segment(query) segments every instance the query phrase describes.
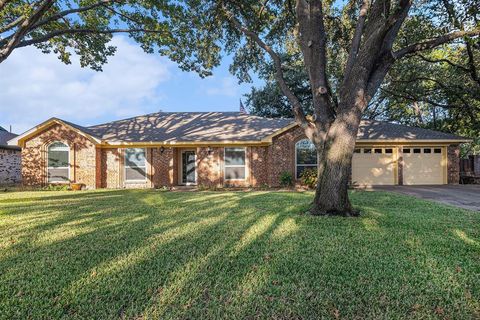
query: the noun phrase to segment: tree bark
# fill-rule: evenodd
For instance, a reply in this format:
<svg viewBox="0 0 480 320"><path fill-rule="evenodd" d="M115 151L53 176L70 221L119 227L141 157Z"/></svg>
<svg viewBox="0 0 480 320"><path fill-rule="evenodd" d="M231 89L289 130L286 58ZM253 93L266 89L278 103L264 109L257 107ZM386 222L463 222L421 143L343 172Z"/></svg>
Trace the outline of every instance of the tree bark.
<svg viewBox="0 0 480 320"><path fill-rule="evenodd" d="M351 175L351 168L353 153L355 145L357 133L361 118L361 113L358 106L349 110L358 110L337 115L337 117L331 126L322 149L317 147L317 156L319 160L318 182L316 188L316 192L310 213L314 215L327 215L358 216L359 212L354 209L351 204L348 195L348 188Z"/></svg>

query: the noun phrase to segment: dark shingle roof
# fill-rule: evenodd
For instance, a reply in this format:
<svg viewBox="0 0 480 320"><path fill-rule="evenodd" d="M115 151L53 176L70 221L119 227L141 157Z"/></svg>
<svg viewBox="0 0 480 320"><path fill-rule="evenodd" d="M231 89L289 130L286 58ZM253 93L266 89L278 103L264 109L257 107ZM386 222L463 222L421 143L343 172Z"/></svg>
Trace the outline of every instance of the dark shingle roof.
<svg viewBox="0 0 480 320"><path fill-rule="evenodd" d="M357 135L357 139L362 140L462 140L466 140L465 138L452 134L426 129L381 121L369 120L362 120Z"/></svg>
<svg viewBox="0 0 480 320"><path fill-rule="evenodd" d="M292 119L278 119L266 118L235 112L159 112L84 128L86 132L97 138L110 141L134 142L147 141L177 142L214 141L258 141L293 123Z"/></svg>
<svg viewBox="0 0 480 320"><path fill-rule="evenodd" d="M0 148L6 149L4 148L13 149L20 149L17 147L13 146L9 146L7 142L17 136L18 135L8 132L7 130L0 126Z"/></svg>
<svg viewBox="0 0 480 320"><path fill-rule="evenodd" d="M165 142L226 141L259 141L272 134L294 123L294 119L276 118L266 118L235 112L159 112L131 118L88 127L82 127L72 123L67 123L98 139L120 142L137 142L146 141ZM356 139L363 140L465 140L467 139L455 135L437 131L380 121L370 120L362 120Z"/></svg>

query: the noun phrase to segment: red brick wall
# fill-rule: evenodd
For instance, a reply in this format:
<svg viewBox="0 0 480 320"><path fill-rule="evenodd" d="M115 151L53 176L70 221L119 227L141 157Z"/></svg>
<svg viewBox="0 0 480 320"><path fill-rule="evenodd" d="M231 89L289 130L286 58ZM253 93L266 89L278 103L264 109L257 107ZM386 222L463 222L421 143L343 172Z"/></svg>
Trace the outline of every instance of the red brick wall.
<svg viewBox="0 0 480 320"><path fill-rule="evenodd" d="M197 165L197 184L201 186L214 187L221 186L223 183L223 165L224 147L211 147L211 151L209 152L207 147L199 147L196 149Z"/></svg>
<svg viewBox="0 0 480 320"><path fill-rule="evenodd" d="M14 149L6 149L0 148L0 184L10 184L19 183L21 180L21 151Z"/></svg>
<svg viewBox="0 0 480 320"><path fill-rule="evenodd" d="M165 186L171 186L176 184L177 180L177 160L176 149L172 148L164 148L162 153L161 148L152 148L151 151L152 160L151 158L152 170L152 179L153 187L159 188Z"/></svg>
<svg viewBox="0 0 480 320"><path fill-rule="evenodd" d="M65 142L70 148L70 160L71 166L70 179L76 182L83 183L90 188L158 187L178 185L180 149L174 148L165 148L162 153L159 148L147 148L147 182L139 184L124 184L124 149L118 148L97 149L92 142L77 132L59 124L55 124L48 129L27 140L22 151L22 173L24 185L44 185L46 181L46 149L49 144L55 141ZM279 186L279 177L282 172L286 171L295 177L295 143L305 137L301 128L297 127L289 130L274 138L271 146L246 146L246 152L247 177L245 181L224 181L224 168L223 163L224 147L212 147L209 153L207 147L196 147L197 161L197 184L210 187L228 185L257 187L266 184L273 186ZM448 156L448 184L454 184L459 182L459 145L453 145L447 148Z"/></svg>
<svg viewBox="0 0 480 320"><path fill-rule="evenodd" d="M267 162L268 158L268 147L258 146L249 147L251 151L250 164L250 184L257 187L269 183L268 172L268 166Z"/></svg>
<svg viewBox="0 0 480 320"><path fill-rule="evenodd" d="M120 150L117 148L109 148L107 149L101 149L101 188L120 188Z"/></svg>
<svg viewBox="0 0 480 320"><path fill-rule="evenodd" d="M28 139L25 143L25 147L22 150L22 176L24 185L44 185L47 183L46 172L46 165L47 149L48 145L56 141L66 143L70 148L70 180L73 182L82 183L91 188L95 188L97 184L96 179L97 152L93 143L83 136L63 125L55 124L49 128Z"/></svg>
<svg viewBox="0 0 480 320"><path fill-rule="evenodd" d="M285 171L290 172L295 179L295 143L300 140L305 138L303 129L299 127L295 127L278 136L273 139L272 145L267 148L267 160L268 184L272 186L279 186L279 178L281 173Z"/></svg>
<svg viewBox="0 0 480 320"><path fill-rule="evenodd" d="M460 179L460 149L458 145L450 145L447 149L447 158L448 162L447 163L448 180L448 184L458 184Z"/></svg>

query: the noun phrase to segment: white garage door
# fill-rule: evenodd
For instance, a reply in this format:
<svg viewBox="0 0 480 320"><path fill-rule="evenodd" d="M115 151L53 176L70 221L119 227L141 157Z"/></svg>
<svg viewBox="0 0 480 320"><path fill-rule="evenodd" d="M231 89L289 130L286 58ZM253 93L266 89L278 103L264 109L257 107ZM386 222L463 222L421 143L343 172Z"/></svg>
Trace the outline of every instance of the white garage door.
<svg viewBox="0 0 480 320"><path fill-rule="evenodd" d="M427 185L442 184L444 183L443 148L439 147L414 147L410 148L403 148L403 185Z"/></svg>
<svg viewBox="0 0 480 320"><path fill-rule="evenodd" d="M363 186L380 185L391 185L395 184L395 165L393 148L356 148L353 156L352 165L352 182L357 185Z"/></svg>

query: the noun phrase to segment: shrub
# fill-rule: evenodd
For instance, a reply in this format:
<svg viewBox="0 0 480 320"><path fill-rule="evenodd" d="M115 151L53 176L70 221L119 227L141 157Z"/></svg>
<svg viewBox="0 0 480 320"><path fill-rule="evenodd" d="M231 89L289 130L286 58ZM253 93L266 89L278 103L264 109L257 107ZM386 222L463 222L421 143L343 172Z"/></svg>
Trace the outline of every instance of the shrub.
<svg viewBox="0 0 480 320"><path fill-rule="evenodd" d="M65 191L70 190L70 186L66 184L49 184L41 188L41 190L46 191Z"/></svg>
<svg viewBox="0 0 480 320"><path fill-rule="evenodd" d="M271 188L270 185L266 184L268 183L263 183L257 188L260 190L267 190Z"/></svg>
<svg viewBox="0 0 480 320"><path fill-rule="evenodd" d="M292 186L293 184L293 177L291 173L287 171L283 171L280 175L280 182L281 186L285 186L284 187L288 186Z"/></svg>
<svg viewBox="0 0 480 320"><path fill-rule="evenodd" d="M317 170L315 169L305 169L301 174L300 176L302 183L310 188L315 188L317 184Z"/></svg>

